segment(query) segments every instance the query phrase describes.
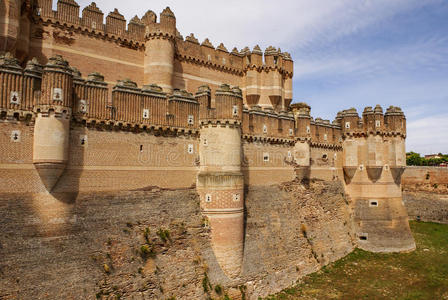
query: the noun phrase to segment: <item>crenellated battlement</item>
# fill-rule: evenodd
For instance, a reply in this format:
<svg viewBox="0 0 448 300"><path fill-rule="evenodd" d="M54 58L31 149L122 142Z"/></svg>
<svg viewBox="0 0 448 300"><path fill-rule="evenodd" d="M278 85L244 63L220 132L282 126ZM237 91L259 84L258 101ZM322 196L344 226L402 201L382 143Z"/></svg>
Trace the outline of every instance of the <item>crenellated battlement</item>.
<svg viewBox="0 0 448 300"><path fill-rule="evenodd" d="M406 119L401 109L402 108L392 106L387 109L384 115L383 110L379 104L374 109L371 107L366 107L363 112L362 117L360 118L355 108L348 109L338 113L336 121L342 127L343 136L357 136L380 135L390 135L395 136L397 135L406 136Z"/></svg>
<svg viewBox="0 0 448 300"><path fill-rule="evenodd" d="M200 126L218 125L222 126L226 124L241 126L243 136L248 140L278 143L291 143L297 136L292 112L278 112L271 108L262 109L259 105L246 110L243 105L244 99L243 92L239 87L222 84L212 96L210 87L206 85L199 87L195 95L184 90L174 89L172 94L165 93L162 88L154 83L140 87L130 79L119 80L112 88L105 82L102 74L94 72L83 78L81 73L60 56L51 57L43 67L36 59L29 60L24 70L10 54L0 57L0 81L5 88L1 101L0 109L6 113L11 110L20 111L20 115L40 113L47 113L52 110L60 114L73 115L74 120L88 124L117 126L123 129L132 128L152 130L156 128L163 128L185 132L196 132ZM10 95L15 94L22 100L16 103L11 102ZM60 99L56 99L55 93L60 93ZM111 97L108 92L110 88L112 90ZM31 80L33 83L22 84Z"/></svg>

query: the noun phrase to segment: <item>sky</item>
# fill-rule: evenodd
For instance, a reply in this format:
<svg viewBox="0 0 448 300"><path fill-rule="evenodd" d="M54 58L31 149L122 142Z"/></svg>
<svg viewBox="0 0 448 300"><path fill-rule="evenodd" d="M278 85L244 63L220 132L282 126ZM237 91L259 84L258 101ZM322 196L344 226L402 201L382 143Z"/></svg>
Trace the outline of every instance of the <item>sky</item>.
<svg viewBox="0 0 448 300"><path fill-rule="evenodd" d="M241 49L248 45L251 49L258 44L263 50L271 45L291 54L294 61L293 102L306 102L312 106L312 116L333 120L339 110L355 107L361 115L364 107L379 104L385 109L391 105L402 107L407 119L407 150L424 154L437 153L448 153L448 0L284 0L280 2L269 0L230 0L224 1L202 0L106 0L97 0L96 4L106 15L116 7L129 21L135 15L142 17L147 10L152 10L158 14L168 5L175 12L178 30L185 37L192 33L201 41L208 37L215 47L222 41L229 51L234 47ZM82 9L92 1L77 0Z"/></svg>

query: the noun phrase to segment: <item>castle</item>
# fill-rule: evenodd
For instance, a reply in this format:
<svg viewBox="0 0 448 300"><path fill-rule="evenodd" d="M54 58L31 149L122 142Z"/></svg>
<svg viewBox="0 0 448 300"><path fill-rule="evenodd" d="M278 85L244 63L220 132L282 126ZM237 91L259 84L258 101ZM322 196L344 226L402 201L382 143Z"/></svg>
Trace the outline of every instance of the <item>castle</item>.
<svg viewBox="0 0 448 300"><path fill-rule="evenodd" d="M141 18L135 17L128 23L117 10L108 14L104 25L102 11L93 3L83 9L79 18L80 6L73 0L58 0L56 12L52 10L52 0L4 0L0 5L0 53L0 134L0 193L45 193L56 196L92 192L140 189L150 186L174 189L194 187L199 195L201 211L211 231L211 245L220 267L229 278L239 277L244 253L245 225L245 186L262 186L297 180L305 182L314 179L341 181L351 202L358 247L375 252L411 251L415 248L402 198L401 180L406 164L405 154L406 120L400 108L391 106L384 112L380 106L364 108L361 118L354 108L339 112L333 122L311 117L309 106L304 103L292 103L293 61L288 53L270 46L263 52L259 47L229 50L222 44L214 48L208 39L200 43L193 35L183 38L177 29L175 15L168 7L158 16L150 10Z"/></svg>

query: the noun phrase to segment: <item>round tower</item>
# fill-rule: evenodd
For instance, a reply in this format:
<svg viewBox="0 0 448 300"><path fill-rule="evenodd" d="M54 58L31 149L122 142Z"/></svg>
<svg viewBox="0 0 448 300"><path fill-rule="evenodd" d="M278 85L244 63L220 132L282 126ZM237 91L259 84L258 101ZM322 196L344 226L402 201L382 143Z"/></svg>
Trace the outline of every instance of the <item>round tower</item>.
<svg viewBox="0 0 448 300"><path fill-rule="evenodd" d="M200 172L197 179L197 188L201 201L201 209L204 216L211 229L212 246L216 258L224 273L229 277L233 278L239 275L242 266L244 241L244 181L241 166L242 147L241 142L241 127L243 111L243 102L241 90L237 88L232 89L227 85L222 85L216 92L216 113L208 113L209 118L201 119L200 140L199 150L200 154Z"/></svg>
<svg viewBox="0 0 448 300"><path fill-rule="evenodd" d="M160 23L156 22L155 13L149 12L143 17L146 27L146 40L145 47L144 70L144 84L156 84L162 87L164 92L172 94L173 88L173 77L174 63L175 47L176 25L176 20L175 16L168 6L160 15Z"/></svg>
<svg viewBox="0 0 448 300"><path fill-rule="evenodd" d="M35 123L33 149L33 162L47 191L51 192L64 170L68 160L69 144L69 132L70 120L72 112L72 98L73 76L68 63L60 55L50 58L43 71L41 93L41 97L35 107L35 111L37 115Z"/></svg>

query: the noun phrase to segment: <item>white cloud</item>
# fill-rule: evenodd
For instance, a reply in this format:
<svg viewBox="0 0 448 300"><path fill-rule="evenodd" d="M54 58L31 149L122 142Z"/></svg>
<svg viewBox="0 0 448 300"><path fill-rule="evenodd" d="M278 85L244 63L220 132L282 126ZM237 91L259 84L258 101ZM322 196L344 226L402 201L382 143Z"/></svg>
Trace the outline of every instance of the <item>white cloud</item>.
<svg viewBox="0 0 448 300"><path fill-rule="evenodd" d="M151 1L135 0L124 2L120 0L97 0L97 5L106 15L116 7L129 20L135 15L142 16L149 8L158 14L169 5L177 17L178 29L185 36L192 32L202 41L208 36L216 45L223 41L228 48L260 45L264 47L271 45L282 47L283 51L293 52L297 47L303 47L321 41L328 41L357 31L380 20L390 17L399 12L420 6L427 2L441 0L372 0L290 0L279 2L268 0L229 0L225 1L193 0L188 1L174 0L155 0ZM76 1L83 7L88 5L90 1Z"/></svg>
<svg viewBox="0 0 448 300"><path fill-rule="evenodd" d="M443 153L448 153L448 114L440 114L426 117L407 123L407 151L412 151L424 154L429 154L442 152Z"/></svg>

